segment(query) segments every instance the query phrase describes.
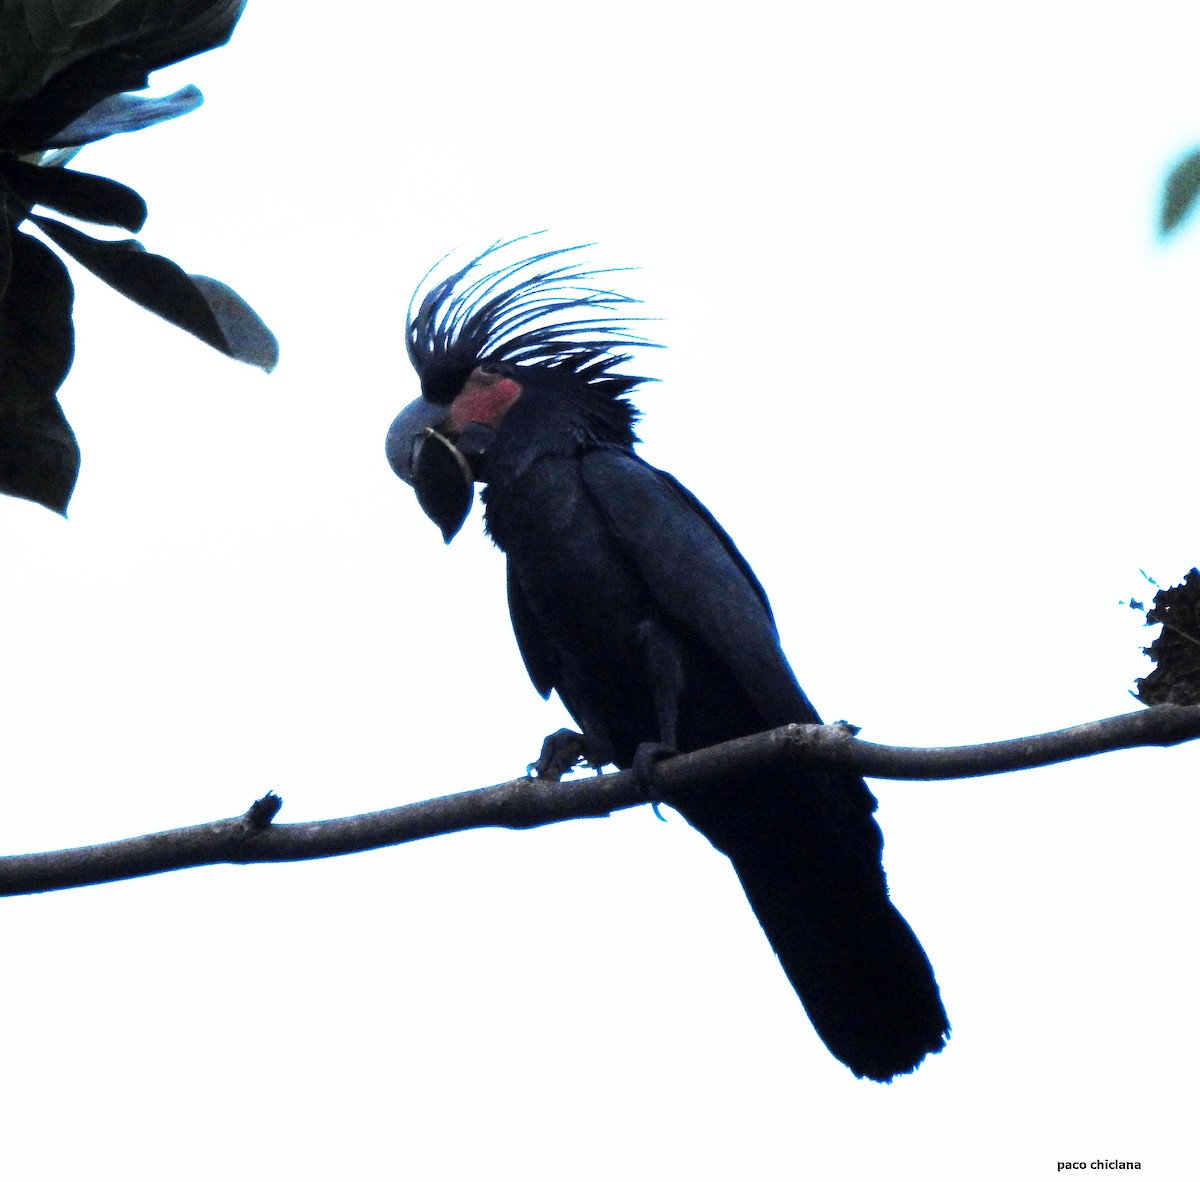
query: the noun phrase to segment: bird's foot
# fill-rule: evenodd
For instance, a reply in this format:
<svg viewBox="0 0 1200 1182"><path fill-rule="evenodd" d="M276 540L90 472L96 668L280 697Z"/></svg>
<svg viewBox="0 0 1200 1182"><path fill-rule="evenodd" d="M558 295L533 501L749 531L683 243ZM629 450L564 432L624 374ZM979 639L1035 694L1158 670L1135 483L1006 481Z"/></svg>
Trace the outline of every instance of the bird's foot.
<svg viewBox="0 0 1200 1182"><path fill-rule="evenodd" d="M656 763L679 754L678 750L668 745L657 742L643 742L636 748L632 769L640 787L648 793L657 796L657 782ZM656 817L661 821L666 821L660 810L661 800L652 799L650 803Z"/></svg>
<svg viewBox="0 0 1200 1182"><path fill-rule="evenodd" d="M528 765L527 774L531 777L560 781L566 773L581 762L587 762L586 742L582 734L563 727L545 738L538 760Z"/></svg>
<svg viewBox="0 0 1200 1182"><path fill-rule="evenodd" d="M650 794L657 794L657 779L656 764L679 754L676 748L657 742L643 742L636 747L632 768L640 787Z"/></svg>

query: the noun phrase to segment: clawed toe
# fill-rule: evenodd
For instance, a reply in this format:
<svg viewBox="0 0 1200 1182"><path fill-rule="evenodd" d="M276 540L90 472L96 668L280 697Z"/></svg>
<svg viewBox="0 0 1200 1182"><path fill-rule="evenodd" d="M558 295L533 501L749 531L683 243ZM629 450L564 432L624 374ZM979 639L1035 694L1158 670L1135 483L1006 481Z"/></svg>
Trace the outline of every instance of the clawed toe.
<svg viewBox="0 0 1200 1182"><path fill-rule="evenodd" d="M644 742L639 744L635 752L632 768L640 786L649 794L657 794L657 779L656 764L679 754L676 748L657 742Z"/></svg>
<svg viewBox="0 0 1200 1182"><path fill-rule="evenodd" d="M528 765L527 774L531 777L559 781L570 770L578 764L586 761L586 745L583 735L568 728L562 728L545 738L538 760Z"/></svg>

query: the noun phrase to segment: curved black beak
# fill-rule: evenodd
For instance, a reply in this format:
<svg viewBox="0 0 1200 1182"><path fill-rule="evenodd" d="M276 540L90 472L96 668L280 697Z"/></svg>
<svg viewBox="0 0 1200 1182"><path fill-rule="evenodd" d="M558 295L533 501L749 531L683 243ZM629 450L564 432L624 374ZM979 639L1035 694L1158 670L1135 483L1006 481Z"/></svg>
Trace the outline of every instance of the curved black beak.
<svg viewBox="0 0 1200 1182"><path fill-rule="evenodd" d="M408 405L395 417L388 431L386 443L386 452L389 463L396 475L409 484L413 483L412 465L415 440L428 428L437 429L448 416L449 408L429 401L423 398L418 398Z"/></svg>
<svg viewBox="0 0 1200 1182"><path fill-rule="evenodd" d="M441 531L447 545L459 531L469 514L473 499L473 488L484 453L495 432L482 424L470 423L457 435L444 429L448 408L419 398L403 410L392 423L387 439L387 453L390 465L399 477L412 485L422 509Z"/></svg>

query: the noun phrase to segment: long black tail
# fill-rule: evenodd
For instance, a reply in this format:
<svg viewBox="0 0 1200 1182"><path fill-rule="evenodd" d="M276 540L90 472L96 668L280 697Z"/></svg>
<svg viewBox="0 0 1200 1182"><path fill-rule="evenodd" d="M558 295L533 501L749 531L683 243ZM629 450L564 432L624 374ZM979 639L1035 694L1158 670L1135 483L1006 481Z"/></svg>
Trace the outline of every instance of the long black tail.
<svg viewBox="0 0 1200 1182"><path fill-rule="evenodd" d="M941 1050L950 1030L930 961L910 927L890 901L881 860L883 837L873 815L877 803L860 777L812 768L745 779L728 791L671 803L732 861L752 907L820 1037L831 1052L858 1076L884 1081L913 1070L927 1054Z"/></svg>

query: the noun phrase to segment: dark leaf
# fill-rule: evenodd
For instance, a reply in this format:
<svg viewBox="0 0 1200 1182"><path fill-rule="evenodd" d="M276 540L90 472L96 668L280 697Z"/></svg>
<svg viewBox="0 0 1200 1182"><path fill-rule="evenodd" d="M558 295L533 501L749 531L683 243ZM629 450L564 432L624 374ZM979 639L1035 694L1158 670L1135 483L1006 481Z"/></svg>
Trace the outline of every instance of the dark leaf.
<svg viewBox="0 0 1200 1182"><path fill-rule="evenodd" d="M147 214L145 202L135 190L110 179L79 171L34 165L17 159L0 157L0 178L26 206L41 205L80 220L115 226L135 232L141 229Z"/></svg>
<svg viewBox="0 0 1200 1182"><path fill-rule="evenodd" d="M40 149L56 134L112 95L146 87L150 72L228 42L246 0L7 0L0 5L0 141L17 154Z"/></svg>
<svg viewBox="0 0 1200 1182"><path fill-rule="evenodd" d="M17 230L10 235L11 267L8 285L0 305L0 420L22 419L53 398L71 366L75 346L71 316L73 289L65 266L43 243Z"/></svg>
<svg viewBox="0 0 1200 1182"><path fill-rule="evenodd" d="M212 278L195 274L185 276L200 290L229 345L229 356L270 373L279 361L279 346L275 336L253 309L229 286Z"/></svg>
<svg viewBox="0 0 1200 1182"><path fill-rule="evenodd" d="M1185 219L1193 208L1200 190L1200 149L1186 155L1176 163L1168 177L1164 191L1159 233L1165 236L1175 230Z"/></svg>
<svg viewBox="0 0 1200 1182"><path fill-rule="evenodd" d="M5 201L0 196L0 304L2 304L8 285L11 270L12 250L12 239L15 217L10 217L9 210Z"/></svg>
<svg viewBox="0 0 1200 1182"><path fill-rule="evenodd" d="M1158 591L1146 616L1147 624L1162 624L1162 633L1145 651L1157 665L1147 677L1139 679L1136 697L1146 705L1169 704L1200 705L1200 571L1194 568L1179 585Z"/></svg>
<svg viewBox="0 0 1200 1182"><path fill-rule="evenodd" d="M115 134L133 132L191 112L203 104L203 96L196 86L187 86L167 96L150 98L129 94L114 95L100 102L46 141L46 147L72 147L90 143Z"/></svg>
<svg viewBox="0 0 1200 1182"><path fill-rule="evenodd" d="M4 226L12 263L8 285L0 304L0 492L38 502L58 512L65 512L78 472L80 451L54 395L71 367L74 345L71 311L73 291L65 266L45 245L26 234L9 230L6 219Z"/></svg>
<svg viewBox="0 0 1200 1182"><path fill-rule="evenodd" d="M229 356L270 371L278 361L278 345L272 333L252 309L228 287L207 277L188 275L172 261L144 250L136 240L100 241L54 220L35 215L30 218L50 239L97 276L129 298Z"/></svg>
<svg viewBox="0 0 1200 1182"><path fill-rule="evenodd" d="M0 416L0 492L36 502L58 513L65 513L77 479L80 462L80 452L73 433L56 398L52 398L22 419L10 419Z"/></svg>

